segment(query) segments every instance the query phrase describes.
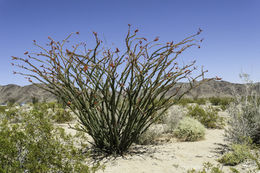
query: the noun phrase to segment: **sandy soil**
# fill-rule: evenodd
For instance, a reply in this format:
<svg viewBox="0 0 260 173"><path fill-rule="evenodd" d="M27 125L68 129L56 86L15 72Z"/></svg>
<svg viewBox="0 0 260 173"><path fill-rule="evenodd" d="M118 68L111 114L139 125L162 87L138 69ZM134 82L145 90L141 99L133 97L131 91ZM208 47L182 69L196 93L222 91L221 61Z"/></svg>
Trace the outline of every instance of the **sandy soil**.
<svg viewBox="0 0 260 173"><path fill-rule="evenodd" d="M124 156L125 158L108 159L103 161L106 166L105 173L157 173L161 172L166 173L181 173L193 168L197 169L201 168L203 163L209 161L216 164L216 159L218 156L217 150L221 144L224 144L223 137L224 130L208 130L204 140L196 142L170 142L163 144L158 145L142 146L134 146L131 150L138 149L140 151L136 153L138 154Z"/></svg>
<svg viewBox="0 0 260 173"><path fill-rule="evenodd" d="M101 163L105 165L104 173L157 173L161 172L166 173L181 173L193 168L198 169L202 168L203 163L209 161L209 162L217 164L216 160L220 154L219 153L221 145L225 144L223 136L225 130L213 129L214 130L207 129L205 139L200 141L194 142L179 142L174 139L170 141L155 145L135 145L131 148L131 152L123 157L119 157L115 158L111 157L103 159ZM68 133L75 134L75 130L71 129L65 124L60 124L59 126L64 128ZM99 173L104 172L100 170Z"/></svg>
<svg viewBox="0 0 260 173"><path fill-rule="evenodd" d="M111 157L103 159L100 163L105 165L105 171L100 170L98 173L186 173L190 169L194 168L194 169L198 170L202 168L204 162L210 162L216 165L219 163L215 160L220 156L221 156L222 146L226 144L224 140L224 129L207 129L205 137L203 140L195 142L179 142L173 138L169 141L165 142L163 138L161 143L156 145L133 145L131 149L129 154L127 154L123 157L119 157L115 158ZM68 128L68 125L64 124L58 125L62 127L69 133L75 134L75 130ZM242 170L241 173L246 172L245 170L249 168L247 165L238 166L239 170ZM229 167L222 167L224 172L229 172ZM227 114L222 112L221 115L224 116Z"/></svg>

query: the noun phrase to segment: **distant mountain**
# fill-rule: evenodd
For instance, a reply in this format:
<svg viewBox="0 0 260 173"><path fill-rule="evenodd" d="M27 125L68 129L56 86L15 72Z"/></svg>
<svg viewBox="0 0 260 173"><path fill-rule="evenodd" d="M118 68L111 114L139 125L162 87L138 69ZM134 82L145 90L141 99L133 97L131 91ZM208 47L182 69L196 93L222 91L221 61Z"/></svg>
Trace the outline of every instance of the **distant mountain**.
<svg viewBox="0 0 260 173"><path fill-rule="evenodd" d="M6 103L10 100L12 99L16 101L18 103L23 103L32 102L32 98L34 97L39 99L39 101L51 101L55 100L55 96L48 92L40 88L35 85L20 86L12 84L8 84L10 85L0 86L0 103ZM233 97L235 92L236 93L240 95L244 95L246 90L246 85L244 84L240 84L232 83L224 81L210 81L202 84L197 88L194 89L188 93L185 97L191 98L224 97ZM260 91L260 83L256 83L255 82L254 87L259 93ZM174 92L174 88L169 91L167 95L169 95ZM188 83L187 85L186 83L184 87L188 87Z"/></svg>
<svg viewBox="0 0 260 173"><path fill-rule="evenodd" d="M245 95L246 91L246 84L231 83L226 81L215 81L211 80L213 81L206 82L202 84L198 87L190 91L185 97L192 98L200 98L219 97L234 97L235 94L241 95ZM260 94L260 83L254 83L252 89L256 91ZM173 89L167 94L169 94L175 89ZM187 88L187 86L189 84L185 84Z"/></svg>
<svg viewBox="0 0 260 173"><path fill-rule="evenodd" d="M55 96L52 94L40 88L35 85L20 86L12 84L8 84L10 85L0 86L0 103L6 103L11 100L15 100L16 103L25 103L32 102L32 98L34 97L38 99L40 101L51 101L55 100Z"/></svg>

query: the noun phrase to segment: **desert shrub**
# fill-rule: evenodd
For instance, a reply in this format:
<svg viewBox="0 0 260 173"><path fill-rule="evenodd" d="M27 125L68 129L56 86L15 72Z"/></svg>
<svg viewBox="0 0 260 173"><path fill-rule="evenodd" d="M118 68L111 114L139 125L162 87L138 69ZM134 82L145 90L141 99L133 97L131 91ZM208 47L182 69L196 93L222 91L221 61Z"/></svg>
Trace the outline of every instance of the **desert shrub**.
<svg viewBox="0 0 260 173"><path fill-rule="evenodd" d="M249 159L253 161L255 163L256 167L256 169L254 169L259 171L260 169L260 161L259 148L256 148L253 153L252 151L249 156Z"/></svg>
<svg viewBox="0 0 260 173"><path fill-rule="evenodd" d="M99 164L92 167L87 166L85 163L88 155L82 153L82 147L75 147L75 139L71 135L67 135L62 128L57 128L53 126L48 117L45 113L34 109L24 116L20 123L16 124L10 122L10 119L2 119L0 122L0 172L94 172L99 168Z"/></svg>
<svg viewBox="0 0 260 173"><path fill-rule="evenodd" d="M136 142L136 144L145 145L149 145L157 143L155 141L155 139L161 136L162 134L158 131L156 129L152 129L150 127L147 131L142 134L141 135Z"/></svg>
<svg viewBox="0 0 260 173"><path fill-rule="evenodd" d="M56 102L50 102L48 103L38 103L33 105L34 108L42 111L49 115L49 116L54 122L59 123L63 123L68 122L74 119L73 118L71 111L65 108L63 108L62 104L60 104Z"/></svg>
<svg viewBox="0 0 260 173"><path fill-rule="evenodd" d="M212 97L208 99L210 100L208 101L210 101L212 105L216 106L220 106L222 110L226 110L228 106L233 100L233 98L225 97Z"/></svg>
<svg viewBox="0 0 260 173"><path fill-rule="evenodd" d="M209 162L205 162L204 164L203 162L203 166L202 170L195 171L197 170L194 169L188 170L187 173L224 173L224 171L222 169L220 165L215 166L211 163Z"/></svg>
<svg viewBox="0 0 260 173"><path fill-rule="evenodd" d="M194 103L197 103L199 105L205 105L207 100L206 98L196 98L195 100L194 98Z"/></svg>
<svg viewBox="0 0 260 173"><path fill-rule="evenodd" d="M246 145L235 144L231 146L231 149L232 151L226 153L219 159L217 160L221 163L225 165L234 166L245 161L245 160L249 158L250 152L250 150L248 146Z"/></svg>
<svg viewBox="0 0 260 173"><path fill-rule="evenodd" d="M5 106L0 106L0 114L1 114L5 113L5 109L8 107Z"/></svg>
<svg viewBox="0 0 260 173"><path fill-rule="evenodd" d="M9 106L6 110L5 108L4 116L13 122L19 122L20 120L20 115L21 113L18 108L17 108L13 106L14 107Z"/></svg>
<svg viewBox="0 0 260 173"><path fill-rule="evenodd" d="M248 138L250 138L254 144L260 145L260 105L258 99L259 88L254 88L254 84L248 79L248 75L244 74L240 76L247 82L245 96L242 96L235 93L235 100L230 106L228 110L229 114L228 124L228 128L225 131L226 140L230 141L232 143L240 144L244 144Z"/></svg>
<svg viewBox="0 0 260 173"><path fill-rule="evenodd" d="M192 117L196 119L202 123L205 127L210 128L223 128L224 124L224 118L219 116L217 111L212 107L211 106L204 109L201 107L197 105L196 106L192 106L188 107L189 112L188 110L187 116Z"/></svg>
<svg viewBox="0 0 260 173"><path fill-rule="evenodd" d="M184 117L179 123L177 127L174 131L175 136L178 138L183 141L196 141L202 139L205 135L205 127L197 120L190 117Z"/></svg>
<svg viewBox="0 0 260 173"><path fill-rule="evenodd" d="M186 106L190 103L194 103L194 100L190 98L183 98L181 99L176 101L175 104L180 104L178 105Z"/></svg>
<svg viewBox="0 0 260 173"><path fill-rule="evenodd" d="M55 110L54 115L52 117L53 120L58 123L62 123L67 122L73 120L73 116L72 116L70 111L62 108L58 108L56 109Z"/></svg>
<svg viewBox="0 0 260 173"><path fill-rule="evenodd" d="M93 33L95 38L96 44L93 48L87 47L85 43L70 45L69 40L74 33L70 34L66 39L58 42L49 37L50 42L46 48L34 41L34 45L38 47L40 53L33 53L25 52L26 58L16 57L12 57L13 61L18 61L18 66L29 73L14 72L28 77L29 82L39 81L45 85L44 89L51 92L56 96L76 114L84 130L93 138L95 147L109 154L122 154L127 151L131 144L137 140L168 108L174 104L171 100L173 97L179 99L193 88L210 79L203 78L205 70L203 70L198 73L192 73L196 70L194 61L189 64L180 66L178 57L183 51L200 43L195 37L200 34L201 30L195 34L179 42L170 42L158 44L159 37L149 41L143 37L137 37L138 29L133 32L129 24L129 28L125 40L125 48L120 50L116 47L112 48L107 48L101 40L96 32ZM169 92L179 81L190 81L188 88L181 85ZM199 83L198 79L203 79Z"/></svg>
<svg viewBox="0 0 260 173"><path fill-rule="evenodd" d="M178 106L174 106L169 109L168 110L162 122L162 123L166 124L166 127L165 132L168 133L172 133L179 123L184 116L185 114L184 109Z"/></svg>

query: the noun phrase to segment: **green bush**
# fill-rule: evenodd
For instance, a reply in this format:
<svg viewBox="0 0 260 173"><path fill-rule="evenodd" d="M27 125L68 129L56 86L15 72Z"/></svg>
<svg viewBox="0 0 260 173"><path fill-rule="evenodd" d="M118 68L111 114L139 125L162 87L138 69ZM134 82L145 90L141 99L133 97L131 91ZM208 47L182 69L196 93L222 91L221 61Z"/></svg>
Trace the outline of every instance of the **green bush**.
<svg viewBox="0 0 260 173"><path fill-rule="evenodd" d="M73 115L72 117L71 111L64 108L63 108L62 104L60 104L56 102L50 102L48 103L38 103L32 106L34 107L34 108L42 111L48 114L54 122L59 123L63 123L68 122L72 120L73 120Z"/></svg>
<svg viewBox="0 0 260 173"><path fill-rule="evenodd" d="M218 160L219 162L225 165L234 166L245 161L245 160L249 158L250 154L250 150L248 146L246 145L235 144L231 146L232 151L228 152L225 154L219 159Z"/></svg>
<svg viewBox="0 0 260 173"><path fill-rule="evenodd" d="M0 172L65 172L95 172L99 167L99 165L95 165L91 168L85 164L87 156L83 154L81 147L75 147L75 138L65 133L64 129L54 127L51 123L48 116L43 112L38 111L34 109L24 116L20 123L17 124L11 123L10 119L5 118L0 121Z"/></svg>
<svg viewBox="0 0 260 173"><path fill-rule="evenodd" d="M179 123L177 127L174 131L175 136L178 138L183 141L197 141L201 139L205 136L205 127L198 121L197 120L190 117L184 117Z"/></svg>
<svg viewBox="0 0 260 173"><path fill-rule="evenodd" d="M207 100L204 98L196 98L198 99L194 99L194 103L197 103L199 105L205 105Z"/></svg>
<svg viewBox="0 0 260 173"><path fill-rule="evenodd" d="M3 113L5 117L12 121L13 122L19 122L20 120L19 121L20 117L20 113L18 108L17 110L17 108L13 106L14 107L9 106L6 110L5 108L5 112Z"/></svg>
<svg viewBox="0 0 260 173"><path fill-rule="evenodd" d="M207 107L207 109L203 109L203 108L197 105L196 106L192 106L188 107L188 111L187 116L192 117L196 119L202 123L205 127L210 128L223 128L224 126L224 118L219 116L217 111L212 107Z"/></svg>
<svg viewBox="0 0 260 173"><path fill-rule="evenodd" d="M55 109L54 115L52 117L53 120L58 123L63 123L68 122L72 120L73 120L73 116L72 116L70 111L62 108L59 108Z"/></svg>
<svg viewBox="0 0 260 173"><path fill-rule="evenodd" d="M210 101L212 105L216 106L220 106L222 110L226 110L228 106L233 100L233 98L225 97L219 98L221 97L212 97L208 99L210 100L208 101Z"/></svg>
<svg viewBox="0 0 260 173"><path fill-rule="evenodd" d="M180 100L175 102L175 104L180 104L178 105L186 106L191 103L194 103L194 100L189 98L184 98L180 99Z"/></svg>
<svg viewBox="0 0 260 173"><path fill-rule="evenodd" d="M0 106L0 114L4 114L5 113L5 109L8 107L5 106Z"/></svg>

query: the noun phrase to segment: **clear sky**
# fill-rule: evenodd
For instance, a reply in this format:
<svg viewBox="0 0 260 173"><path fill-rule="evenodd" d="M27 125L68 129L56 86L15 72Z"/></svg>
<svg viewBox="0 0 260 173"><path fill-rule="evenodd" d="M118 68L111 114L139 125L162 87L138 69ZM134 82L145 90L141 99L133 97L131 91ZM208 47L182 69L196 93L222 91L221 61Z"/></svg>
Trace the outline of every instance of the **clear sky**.
<svg viewBox="0 0 260 173"><path fill-rule="evenodd" d="M23 56L24 52L33 48L33 39L43 44L47 43L47 37L50 36L58 40L62 40L71 32L79 31L81 40L92 43L93 39L92 32L95 31L110 43L114 43L119 46L122 45L127 32L127 24L131 24L140 30L140 35L150 38L160 36L160 41L179 41L187 36L197 32L199 27L203 29L201 36L205 39L201 46L201 49L192 49L182 56L183 60L197 59L197 66L203 66L210 71L206 77L212 77L217 76L221 77L226 81L238 83L242 81L239 78L239 73L244 72L250 74L252 80L260 82L260 0L0 0L0 85L12 84L25 85L29 84L22 76L12 75L14 69L11 65L11 56Z"/></svg>

